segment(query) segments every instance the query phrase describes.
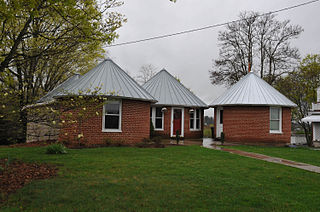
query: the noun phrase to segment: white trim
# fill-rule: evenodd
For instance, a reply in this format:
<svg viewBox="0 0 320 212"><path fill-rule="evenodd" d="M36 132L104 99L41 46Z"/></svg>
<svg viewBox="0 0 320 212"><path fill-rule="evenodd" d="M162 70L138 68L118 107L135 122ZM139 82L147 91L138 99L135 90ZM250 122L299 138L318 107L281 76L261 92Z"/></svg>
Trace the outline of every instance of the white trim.
<svg viewBox="0 0 320 212"><path fill-rule="evenodd" d="M270 107L269 110L269 132L272 134L282 134L282 107ZM270 127L271 123L271 110L272 108L276 108L279 109L279 130L272 130L270 129L271 125Z"/></svg>
<svg viewBox="0 0 320 212"><path fill-rule="evenodd" d="M215 109L216 121L215 125L216 123L215 127L216 132L215 136L216 134L216 138L220 138L221 136L221 132L223 132L223 123L221 125L220 120L220 113L221 109L223 112L223 107L218 107L216 108ZM223 117L221 118L223 119ZM221 121L223 122L223 120Z"/></svg>
<svg viewBox="0 0 320 212"><path fill-rule="evenodd" d="M175 135L173 135L173 120L174 116L173 115L174 109L181 109L182 114L181 127L181 137L184 137L184 108L174 107L172 107L171 110L171 128L170 132L171 130L170 135L171 137L175 137Z"/></svg>
<svg viewBox="0 0 320 212"><path fill-rule="evenodd" d="M312 132L313 136L312 141L315 141L316 140L316 136L315 133L316 135L316 130L315 123L312 123L312 130L313 134Z"/></svg>
<svg viewBox="0 0 320 212"><path fill-rule="evenodd" d="M194 110L194 114L193 118L194 122L194 126L195 127L191 128L191 124L190 123L191 123L191 119L190 112L189 113L189 118L190 116L189 120L189 130L192 131L201 131L201 125L202 125L201 121L202 113L202 109L198 108L191 108ZM199 129L196 129L196 111L199 110Z"/></svg>
<svg viewBox="0 0 320 212"><path fill-rule="evenodd" d="M152 117L151 117L155 132L156 131L163 131L164 129L164 112L162 111L162 128L156 128L156 108L160 108L162 109L162 107L151 107L152 113Z"/></svg>
<svg viewBox="0 0 320 212"><path fill-rule="evenodd" d="M102 132L122 132L121 128L122 124L122 101L120 100L112 100L110 101L111 100L107 101L103 104L103 110L102 115L103 113L102 122ZM118 102L120 103L119 110L119 124L118 129L105 129L105 107L106 103L108 103L109 102Z"/></svg>

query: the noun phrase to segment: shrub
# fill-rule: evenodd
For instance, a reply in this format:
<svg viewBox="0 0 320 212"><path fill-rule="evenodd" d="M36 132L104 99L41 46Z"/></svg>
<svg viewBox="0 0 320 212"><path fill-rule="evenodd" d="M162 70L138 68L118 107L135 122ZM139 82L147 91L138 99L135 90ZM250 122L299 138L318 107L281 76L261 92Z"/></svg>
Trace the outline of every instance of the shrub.
<svg viewBox="0 0 320 212"><path fill-rule="evenodd" d="M154 127L151 119L150 122L150 138L153 138L154 134Z"/></svg>
<svg viewBox="0 0 320 212"><path fill-rule="evenodd" d="M110 138L105 138L104 141L106 146L110 146L117 147L125 146L125 141L123 140L114 140Z"/></svg>
<svg viewBox="0 0 320 212"><path fill-rule="evenodd" d="M154 141L152 139L148 138L143 138L142 143L149 144L147 143L151 143Z"/></svg>
<svg viewBox="0 0 320 212"><path fill-rule="evenodd" d="M179 130L176 130L176 140L177 144L179 144L180 138L180 134Z"/></svg>
<svg viewBox="0 0 320 212"><path fill-rule="evenodd" d="M105 137L104 142L106 146L111 146L113 142L114 141L110 138L106 138Z"/></svg>
<svg viewBox="0 0 320 212"><path fill-rule="evenodd" d="M65 154L67 153L66 148L63 144L57 143L53 144L52 144L48 146L47 146L46 150L46 154Z"/></svg>
<svg viewBox="0 0 320 212"><path fill-rule="evenodd" d="M225 135L224 132L221 132L221 141L223 145L225 139Z"/></svg>
<svg viewBox="0 0 320 212"><path fill-rule="evenodd" d="M156 136L158 137L155 137L152 139L155 144L157 144L157 145L162 143L162 138L160 136Z"/></svg>

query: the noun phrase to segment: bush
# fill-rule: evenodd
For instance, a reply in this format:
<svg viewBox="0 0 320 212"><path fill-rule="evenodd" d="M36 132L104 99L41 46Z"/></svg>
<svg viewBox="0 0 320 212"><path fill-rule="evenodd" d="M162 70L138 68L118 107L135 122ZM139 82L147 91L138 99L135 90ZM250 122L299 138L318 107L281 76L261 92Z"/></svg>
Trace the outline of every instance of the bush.
<svg viewBox="0 0 320 212"><path fill-rule="evenodd" d="M156 136L158 137L155 137L152 139L155 144L158 145L162 143L162 138L160 136Z"/></svg>
<svg viewBox="0 0 320 212"><path fill-rule="evenodd" d="M155 133L154 131L154 127L152 121L152 120L150 120L150 138L154 138L153 137Z"/></svg>
<svg viewBox="0 0 320 212"><path fill-rule="evenodd" d="M225 139L225 135L224 132L221 132L221 141L223 145Z"/></svg>
<svg viewBox="0 0 320 212"><path fill-rule="evenodd" d="M104 141L105 145L108 146L118 147L125 146L125 141L123 140L114 140L110 138L105 138Z"/></svg>
<svg viewBox="0 0 320 212"><path fill-rule="evenodd" d="M148 144L149 143L153 143L153 140L149 138L143 138L142 143Z"/></svg>
<svg viewBox="0 0 320 212"><path fill-rule="evenodd" d="M67 149L64 145L59 143L54 143L56 144L52 144L48 146L47 146L46 150L46 154L65 154L67 153L66 149Z"/></svg>

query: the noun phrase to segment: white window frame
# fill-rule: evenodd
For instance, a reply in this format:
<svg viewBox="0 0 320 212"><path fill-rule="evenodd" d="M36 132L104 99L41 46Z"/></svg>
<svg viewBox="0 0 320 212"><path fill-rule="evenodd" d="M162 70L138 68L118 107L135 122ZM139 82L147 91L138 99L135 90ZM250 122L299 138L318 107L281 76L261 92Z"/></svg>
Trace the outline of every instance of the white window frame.
<svg viewBox="0 0 320 212"><path fill-rule="evenodd" d="M269 125L270 133L275 134L281 134L282 132L282 107L270 107L269 112ZM276 109L274 108L279 109L279 130L271 130L271 121L272 121L271 117L271 113L272 109Z"/></svg>
<svg viewBox="0 0 320 212"><path fill-rule="evenodd" d="M110 101L106 101L103 105L103 111L102 115L103 113L102 122L102 132L122 132L121 125L122 127L122 101L120 100L108 100ZM105 105L111 102L116 102L120 104L119 107L119 124L118 129L106 129L105 126L105 116L108 114L105 114Z"/></svg>
<svg viewBox="0 0 320 212"><path fill-rule="evenodd" d="M162 127L160 128L156 128L156 108L161 108L161 111L162 109L162 107L153 107L151 108L152 112L152 116L151 118L154 128L155 131L163 131L164 129L164 112L162 111L162 118L161 116L162 120Z"/></svg>
<svg viewBox="0 0 320 212"><path fill-rule="evenodd" d="M190 116L189 125L190 131L201 131L201 118L202 112L200 108L197 109L197 108L192 109L194 110L193 115L194 125L192 129L191 126L191 116ZM197 121L196 114L196 110L199 110L199 127L197 130L196 125L196 119ZM188 114L190 115L190 113Z"/></svg>

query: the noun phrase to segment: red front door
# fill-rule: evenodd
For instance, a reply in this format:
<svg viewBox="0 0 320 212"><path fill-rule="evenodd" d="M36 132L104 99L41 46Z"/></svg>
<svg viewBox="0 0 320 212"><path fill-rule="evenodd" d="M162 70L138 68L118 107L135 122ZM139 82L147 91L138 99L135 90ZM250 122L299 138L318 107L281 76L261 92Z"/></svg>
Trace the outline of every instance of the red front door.
<svg viewBox="0 0 320 212"><path fill-rule="evenodd" d="M182 109L174 109L173 114L173 135L177 136L176 135L177 130L179 131L179 135L181 135L181 131L182 119Z"/></svg>

